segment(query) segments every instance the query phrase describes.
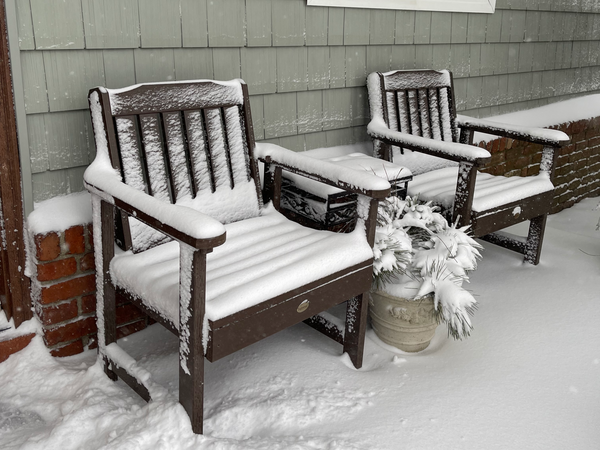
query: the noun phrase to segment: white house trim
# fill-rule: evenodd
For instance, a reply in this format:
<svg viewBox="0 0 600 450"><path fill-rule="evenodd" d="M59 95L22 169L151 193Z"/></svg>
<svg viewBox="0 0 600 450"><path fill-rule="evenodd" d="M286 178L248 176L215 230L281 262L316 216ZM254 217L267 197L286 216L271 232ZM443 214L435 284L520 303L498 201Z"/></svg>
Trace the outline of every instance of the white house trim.
<svg viewBox="0 0 600 450"><path fill-rule="evenodd" d="M489 13L493 13L495 9L496 0L307 0L308 6L323 6L344 7L378 9L411 10L436 11L457 12Z"/></svg>

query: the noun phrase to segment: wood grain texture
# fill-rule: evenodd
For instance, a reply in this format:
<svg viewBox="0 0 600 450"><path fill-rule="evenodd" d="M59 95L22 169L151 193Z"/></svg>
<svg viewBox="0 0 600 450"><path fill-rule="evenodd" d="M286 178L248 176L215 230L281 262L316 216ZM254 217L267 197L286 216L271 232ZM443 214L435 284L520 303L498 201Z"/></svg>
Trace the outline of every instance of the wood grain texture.
<svg viewBox="0 0 600 450"><path fill-rule="evenodd" d="M104 50L103 53L104 68L105 72L106 87L111 88L122 88L136 83L135 54L133 49L128 49L126 50Z"/></svg>
<svg viewBox="0 0 600 450"><path fill-rule="evenodd" d="M36 52L24 51L20 53L23 78L23 92L25 100L25 111L27 114L43 112L47 112L49 109L44 62L42 52Z"/></svg>
<svg viewBox="0 0 600 450"><path fill-rule="evenodd" d="M209 1L207 6L208 22L208 41L210 47L241 47L246 44L246 40L244 23L245 17L245 0L220 0L218 1Z"/></svg>
<svg viewBox="0 0 600 450"><path fill-rule="evenodd" d="M44 51L43 55L47 86L49 107L50 111L64 111L80 109L87 109L87 94L91 86L105 85L103 53L99 50L76 50L72 51Z"/></svg>
<svg viewBox="0 0 600 450"><path fill-rule="evenodd" d="M16 0L17 20L19 43L20 50L31 50L35 49L35 43L32 19L31 8L29 0Z"/></svg>
<svg viewBox="0 0 600 450"><path fill-rule="evenodd" d="M273 23L273 46L305 46L305 16L306 4L304 0L272 0L272 13L274 18Z"/></svg>
<svg viewBox="0 0 600 450"><path fill-rule="evenodd" d="M32 18L36 49L84 49L84 33L82 19L82 11L81 0L66 0L59 2L49 2L46 0L30 0Z"/></svg>
<svg viewBox="0 0 600 450"><path fill-rule="evenodd" d="M181 16L179 2L166 2L162 0L145 0L139 3L139 15L141 39L141 46L145 48L170 48L182 46Z"/></svg>
<svg viewBox="0 0 600 450"><path fill-rule="evenodd" d="M182 41L183 47L208 47L208 23L207 0L181 0L181 17Z"/></svg>
<svg viewBox="0 0 600 450"><path fill-rule="evenodd" d="M241 48L241 73L242 77L247 84L251 95L275 93L277 90L277 77L278 49L270 48Z"/></svg>
<svg viewBox="0 0 600 450"><path fill-rule="evenodd" d="M138 4L138 0L82 0L83 21L85 36L85 45L87 49L98 48L102 49L113 48L136 48L140 46L140 26Z"/></svg>
<svg viewBox="0 0 600 450"><path fill-rule="evenodd" d="M268 47L272 45L272 0L254 0L246 3L247 42L248 47Z"/></svg>

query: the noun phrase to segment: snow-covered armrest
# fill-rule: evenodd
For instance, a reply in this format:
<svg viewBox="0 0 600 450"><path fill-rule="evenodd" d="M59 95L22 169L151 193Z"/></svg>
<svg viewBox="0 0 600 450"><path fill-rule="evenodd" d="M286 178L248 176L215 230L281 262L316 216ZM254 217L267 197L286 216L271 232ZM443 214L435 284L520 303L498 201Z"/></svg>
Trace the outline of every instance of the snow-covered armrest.
<svg viewBox="0 0 600 450"><path fill-rule="evenodd" d="M274 164L292 172L320 182L352 192L362 194L379 200L389 195L391 187L387 180L366 172L340 166L326 161L315 159L273 144L263 143L256 143L255 157L268 164Z"/></svg>
<svg viewBox="0 0 600 450"><path fill-rule="evenodd" d="M215 247L225 242L225 226L213 218L188 207L171 204L157 199L122 182L116 173L103 167L95 167L93 163L86 171L84 175L85 187L93 193L150 226L175 239L198 249L207 249Z"/></svg>
<svg viewBox="0 0 600 450"><path fill-rule="evenodd" d="M447 142L413 135L392 130L379 118L375 118L368 124L367 131L372 138L377 139L391 145L397 146L443 158L459 162L463 161L473 163L478 166L482 166L491 159L490 153L486 150L475 146L451 142Z"/></svg>
<svg viewBox="0 0 600 450"><path fill-rule="evenodd" d="M461 128L472 130L529 142L557 147L567 143L571 140L568 135L561 131L536 127L530 127L506 124L489 120L467 117L468 116L457 115L456 120L456 124Z"/></svg>

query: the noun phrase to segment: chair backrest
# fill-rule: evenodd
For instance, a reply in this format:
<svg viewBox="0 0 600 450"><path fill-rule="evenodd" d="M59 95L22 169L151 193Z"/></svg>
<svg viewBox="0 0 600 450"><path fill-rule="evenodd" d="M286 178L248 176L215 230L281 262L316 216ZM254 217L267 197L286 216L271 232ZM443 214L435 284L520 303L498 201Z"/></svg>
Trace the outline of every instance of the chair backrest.
<svg viewBox="0 0 600 450"><path fill-rule="evenodd" d="M458 132L455 124L456 112L453 93L452 75L449 71L421 70L416 71L406 70L400 70L386 73L377 73L378 87L381 92L382 112L387 126L392 130L438 140L458 142ZM375 88L370 82L369 89Z"/></svg>
<svg viewBox="0 0 600 450"><path fill-rule="evenodd" d="M97 88L90 91L90 107L93 114L102 114L108 150L113 167L120 172L123 182L160 200L191 207L211 216L225 224L259 215L261 204L257 170L252 155L254 140L246 85L240 79L227 82L203 81L144 84L116 90ZM164 236L131 217L123 218L120 240L123 248L139 251L149 248L167 240Z"/></svg>

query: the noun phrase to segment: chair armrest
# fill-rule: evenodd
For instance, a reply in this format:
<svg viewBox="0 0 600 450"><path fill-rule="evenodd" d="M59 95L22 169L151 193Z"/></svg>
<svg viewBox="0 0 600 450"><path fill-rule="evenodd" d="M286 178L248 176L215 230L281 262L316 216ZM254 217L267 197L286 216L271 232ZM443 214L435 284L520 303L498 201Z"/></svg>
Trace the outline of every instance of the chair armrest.
<svg viewBox="0 0 600 450"><path fill-rule="evenodd" d="M466 129L524 141L533 143L558 147L562 146L570 141L569 136L561 131L536 127L528 127L501 123L483 119L472 118L467 116L457 115L456 122L458 127Z"/></svg>
<svg viewBox="0 0 600 450"><path fill-rule="evenodd" d="M481 166L490 161L491 157L490 153L484 149L470 145L452 142L447 142L408 134L392 130L386 126L384 121L378 118L374 118L367 126L367 132L373 138L384 142L390 145L398 146L404 148L459 162L468 162L477 166Z"/></svg>
<svg viewBox="0 0 600 450"><path fill-rule="evenodd" d="M99 164L91 163L84 175L84 182L86 189L129 214L137 219L171 237L197 249L210 249L225 242L225 226L209 216L187 207L171 204L157 199L122 182L119 177L113 170Z"/></svg>
<svg viewBox="0 0 600 450"><path fill-rule="evenodd" d="M391 187L388 181L375 175L349 168L339 166L329 162L308 157L299 153L289 150L274 144L262 143L257 143L254 154L256 158L268 164L273 164L286 170L329 185L377 199L383 199L390 194Z"/></svg>

